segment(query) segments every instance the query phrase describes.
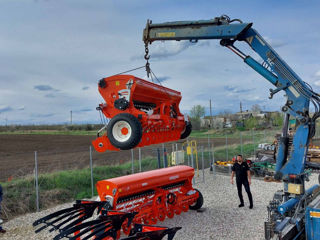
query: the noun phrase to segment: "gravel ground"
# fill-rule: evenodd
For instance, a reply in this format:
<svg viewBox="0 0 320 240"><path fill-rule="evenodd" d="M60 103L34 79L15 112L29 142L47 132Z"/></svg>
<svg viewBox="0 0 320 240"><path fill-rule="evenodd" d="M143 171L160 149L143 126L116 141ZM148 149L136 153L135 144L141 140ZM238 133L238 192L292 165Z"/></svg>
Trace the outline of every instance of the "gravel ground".
<svg viewBox="0 0 320 240"><path fill-rule="evenodd" d="M203 193L204 199L204 212L189 211L171 219L167 219L163 222L158 222L157 225L170 227L179 226L183 228L176 233L175 240L207 239L230 240L234 239L239 240L245 239L256 240L264 239L264 222L267 216L266 206L272 198L275 191L283 188L281 183L269 183L256 179L252 179L251 191L254 199L254 208L249 210L247 196L244 190L243 191L245 202L245 208L238 208L239 203L236 186L230 184L230 177L223 175L213 175L206 171L205 176L206 183L202 183L202 174L194 186ZM32 222L52 212L71 206L71 203L58 206L38 213L30 214L17 218L3 224L4 229L8 230L6 234L0 235L0 239L14 240L31 239L39 239L47 240L52 238L55 234L44 231L39 234L35 234L32 226ZM309 182L307 182L307 187L317 183L317 175L312 175Z"/></svg>

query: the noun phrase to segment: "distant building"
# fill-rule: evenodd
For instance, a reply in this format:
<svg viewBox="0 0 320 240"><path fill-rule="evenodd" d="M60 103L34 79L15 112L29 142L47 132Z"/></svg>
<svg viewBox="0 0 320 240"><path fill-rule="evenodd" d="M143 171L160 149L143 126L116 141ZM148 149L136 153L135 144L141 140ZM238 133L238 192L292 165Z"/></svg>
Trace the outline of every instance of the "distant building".
<svg viewBox="0 0 320 240"><path fill-rule="evenodd" d="M225 117L213 116L212 118L209 116L205 116L207 117L202 118L200 124L201 128L206 128L221 129L225 127L226 123L228 123L228 127L231 124L230 119L224 118Z"/></svg>
<svg viewBox="0 0 320 240"><path fill-rule="evenodd" d="M212 128L212 124L209 118L201 118L200 121L200 127L203 128Z"/></svg>
<svg viewBox="0 0 320 240"><path fill-rule="evenodd" d="M263 126L273 125L273 119L277 117L282 113L278 112L269 112L263 111L255 112L247 110L245 111L239 112L232 114L225 114L209 117L211 116L205 116L205 117L201 119L201 123L200 124L201 128L211 128L215 129L230 128L235 126L238 127L245 127L244 125L246 120L251 118L255 118L257 120L257 124L261 126L265 125Z"/></svg>

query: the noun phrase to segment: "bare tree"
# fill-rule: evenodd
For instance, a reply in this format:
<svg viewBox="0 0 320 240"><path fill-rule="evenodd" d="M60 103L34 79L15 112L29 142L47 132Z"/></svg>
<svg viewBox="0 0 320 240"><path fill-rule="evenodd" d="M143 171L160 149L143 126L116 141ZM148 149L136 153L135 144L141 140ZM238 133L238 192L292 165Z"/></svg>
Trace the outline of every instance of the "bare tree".
<svg viewBox="0 0 320 240"><path fill-rule="evenodd" d="M260 105L258 104L254 104L254 106L253 104L251 108L252 112L259 113L263 110L262 109Z"/></svg>
<svg viewBox="0 0 320 240"><path fill-rule="evenodd" d="M232 114L233 113L229 110L224 110L222 111L218 114L222 117L226 118L230 118Z"/></svg>

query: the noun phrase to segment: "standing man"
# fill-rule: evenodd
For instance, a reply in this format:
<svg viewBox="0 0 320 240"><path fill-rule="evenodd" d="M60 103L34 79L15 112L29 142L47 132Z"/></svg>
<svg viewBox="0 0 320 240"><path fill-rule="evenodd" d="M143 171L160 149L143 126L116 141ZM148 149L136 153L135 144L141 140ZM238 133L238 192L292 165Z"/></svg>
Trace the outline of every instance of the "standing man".
<svg viewBox="0 0 320 240"><path fill-rule="evenodd" d="M232 169L231 180L231 184L233 184L233 179L235 174L236 176L236 181L239 199L240 199L240 205L237 207L244 207L244 202L242 192L242 185L243 185L248 195L250 205L249 208L252 209L253 207L253 201L251 191L250 193L251 177L250 170L246 162L243 161L243 159L242 155L237 155L237 160L233 166Z"/></svg>
<svg viewBox="0 0 320 240"><path fill-rule="evenodd" d="M1 212L1 208L2 196L3 196L2 187L0 183L0 214ZM6 231L2 228L1 223L2 225L3 221L0 217L0 233L5 233Z"/></svg>

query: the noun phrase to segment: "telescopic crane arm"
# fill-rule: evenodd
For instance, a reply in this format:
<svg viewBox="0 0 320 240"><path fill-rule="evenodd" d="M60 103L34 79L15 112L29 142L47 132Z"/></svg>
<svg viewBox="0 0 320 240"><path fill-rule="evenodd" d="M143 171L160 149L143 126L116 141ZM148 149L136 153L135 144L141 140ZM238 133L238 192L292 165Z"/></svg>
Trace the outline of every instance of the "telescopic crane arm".
<svg viewBox="0 0 320 240"><path fill-rule="evenodd" d="M143 40L146 46L146 53L145 58L149 60L148 51L148 45L155 41L174 40L188 40L192 42L208 39L220 39L221 45L230 49L244 60L244 62L265 78L277 88L270 90L270 99L278 92L282 90L286 93L287 100L282 110L285 114L285 118L282 136L280 140L279 151L277 156L276 173L276 179L286 178L290 175L300 175L304 172L306 156L309 140L315 134L315 121L319 114L318 110L320 100L319 95L313 92L310 86L305 83L286 63L252 26L252 23L244 23L238 19L231 20L228 16L224 15L210 20L168 22L154 25L149 19L143 33ZM297 119L300 124L293 139L293 151L289 154L288 151L288 121L290 115ZM247 43L264 61L260 63L250 56L243 53L234 45L238 40ZM310 100L315 106L316 113L311 118L309 115L309 106ZM290 159L287 161L288 155Z"/></svg>

